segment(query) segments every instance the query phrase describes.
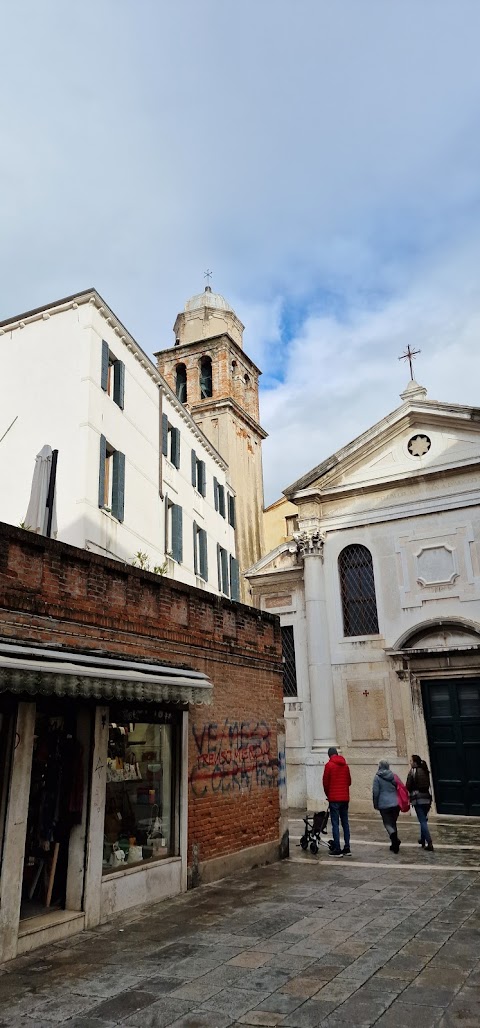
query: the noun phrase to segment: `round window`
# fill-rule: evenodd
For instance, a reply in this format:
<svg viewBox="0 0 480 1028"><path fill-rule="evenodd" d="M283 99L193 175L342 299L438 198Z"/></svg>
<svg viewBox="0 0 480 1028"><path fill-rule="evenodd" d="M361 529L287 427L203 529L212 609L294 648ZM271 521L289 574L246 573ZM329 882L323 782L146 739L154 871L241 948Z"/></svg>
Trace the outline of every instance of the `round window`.
<svg viewBox="0 0 480 1028"><path fill-rule="evenodd" d="M422 457L428 452L431 446L431 440L426 434L418 434L410 438L408 445L408 452L415 457Z"/></svg>

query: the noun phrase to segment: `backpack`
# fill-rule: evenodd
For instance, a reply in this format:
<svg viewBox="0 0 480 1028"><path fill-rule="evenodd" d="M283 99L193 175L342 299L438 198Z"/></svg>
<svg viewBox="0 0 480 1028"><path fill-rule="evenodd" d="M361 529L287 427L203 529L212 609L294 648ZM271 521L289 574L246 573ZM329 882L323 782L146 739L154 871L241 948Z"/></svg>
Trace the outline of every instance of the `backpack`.
<svg viewBox="0 0 480 1028"><path fill-rule="evenodd" d="M397 791L398 804L401 812L406 813L410 811L410 799L408 791L406 787L399 777L395 773L394 778Z"/></svg>

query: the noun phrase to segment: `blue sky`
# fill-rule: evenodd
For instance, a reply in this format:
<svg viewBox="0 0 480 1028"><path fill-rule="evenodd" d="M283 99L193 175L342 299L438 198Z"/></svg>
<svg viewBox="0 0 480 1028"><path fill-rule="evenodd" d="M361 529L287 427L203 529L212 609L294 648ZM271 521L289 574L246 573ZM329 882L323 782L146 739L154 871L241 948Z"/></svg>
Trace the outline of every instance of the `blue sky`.
<svg viewBox="0 0 480 1028"><path fill-rule="evenodd" d="M408 374L397 358L408 343L422 350L415 373L434 398L479 405L480 333L480 6L477 0L360 0L201 0L83 0L81 7L58 0L22 0L2 12L4 47L2 58L0 233L0 318L94 284L149 353L173 342L172 325L186 298L204 287L203 270L213 268L213 287L228 298L246 326L245 346L263 370L261 412L269 436L264 448L266 500L397 405Z"/></svg>

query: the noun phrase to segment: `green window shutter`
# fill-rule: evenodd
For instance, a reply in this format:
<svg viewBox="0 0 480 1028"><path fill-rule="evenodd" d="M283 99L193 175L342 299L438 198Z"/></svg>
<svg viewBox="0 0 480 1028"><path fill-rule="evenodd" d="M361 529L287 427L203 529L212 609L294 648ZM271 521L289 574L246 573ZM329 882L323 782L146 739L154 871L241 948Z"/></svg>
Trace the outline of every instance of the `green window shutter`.
<svg viewBox="0 0 480 1028"><path fill-rule="evenodd" d="M102 340L101 374L101 386L102 390L107 391L108 385L109 352L108 343L104 340Z"/></svg>
<svg viewBox="0 0 480 1028"><path fill-rule="evenodd" d="M181 506L174 504L172 510L172 554L174 559L181 564L183 557L183 512Z"/></svg>
<svg viewBox="0 0 480 1028"><path fill-rule="evenodd" d="M124 505L125 483L125 455L119 451L114 451L113 456L112 485L112 514L122 523L124 519Z"/></svg>
<svg viewBox="0 0 480 1028"><path fill-rule="evenodd" d="M162 452L164 456L168 456L168 418L166 414L162 414Z"/></svg>
<svg viewBox="0 0 480 1028"><path fill-rule="evenodd" d="M221 548L221 556L222 578L222 590L228 597L229 593L229 584L228 561L228 556L227 551L223 548Z"/></svg>
<svg viewBox="0 0 480 1028"><path fill-rule="evenodd" d="M204 498L206 495L206 470L204 461L199 461L198 467L199 471L199 491Z"/></svg>
<svg viewBox="0 0 480 1028"><path fill-rule="evenodd" d="M199 529L199 548L200 576L206 581L208 581L208 568L207 545L207 532L203 529Z"/></svg>
<svg viewBox="0 0 480 1028"><path fill-rule="evenodd" d="M124 408L124 395L125 373L125 366L123 362L117 359L114 364L114 377L113 398L115 403L123 410Z"/></svg>
<svg viewBox="0 0 480 1028"><path fill-rule="evenodd" d="M197 487L197 463L196 452L192 448L191 453L191 478L192 486Z"/></svg>
<svg viewBox="0 0 480 1028"><path fill-rule="evenodd" d="M218 481L216 477L215 476L213 480L214 502L215 509L217 512L219 508L218 485Z"/></svg>
<svg viewBox="0 0 480 1028"><path fill-rule="evenodd" d="M198 527L196 522L194 520L193 525L193 545L194 567L194 572L196 576L198 573L197 547L197 539Z"/></svg>
<svg viewBox="0 0 480 1028"><path fill-rule="evenodd" d="M172 426L171 431L171 461L175 468L180 469L180 430Z"/></svg>
<svg viewBox="0 0 480 1028"><path fill-rule="evenodd" d="M235 498L232 494L228 494L228 520L230 525L235 529L236 525L235 510Z"/></svg>
<svg viewBox="0 0 480 1028"><path fill-rule="evenodd" d="M239 567L238 560L230 554L230 577L231 599L238 601L240 597Z"/></svg>
<svg viewBox="0 0 480 1028"><path fill-rule="evenodd" d="M217 561L218 583L218 587L220 594L222 591L222 576L221 553L221 549L220 544L217 543Z"/></svg>
<svg viewBox="0 0 480 1028"><path fill-rule="evenodd" d="M100 437L100 447L99 470L99 493L98 504L101 509L105 506L105 499L104 495L105 487L105 475L106 453L106 437L102 434Z"/></svg>
<svg viewBox="0 0 480 1028"><path fill-rule="evenodd" d="M220 515L225 518L225 490L223 485L218 485L218 507Z"/></svg>

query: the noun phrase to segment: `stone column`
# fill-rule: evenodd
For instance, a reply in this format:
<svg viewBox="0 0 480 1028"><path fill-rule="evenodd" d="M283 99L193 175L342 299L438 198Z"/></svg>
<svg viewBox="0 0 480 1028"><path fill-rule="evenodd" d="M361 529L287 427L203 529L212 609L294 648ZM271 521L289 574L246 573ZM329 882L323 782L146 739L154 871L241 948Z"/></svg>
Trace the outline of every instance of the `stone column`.
<svg viewBox="0 0 480 1028"><path fill-rule="evenodd" d="M328 627L324 571L324 537L312 518L312 524L295 534L298 559L304 562L304 587L307 635L307 651L310 697L312 716L312 743L313 751L322 762L326 759L328 747L336 744L336 726L333 682Z"/></svg>

